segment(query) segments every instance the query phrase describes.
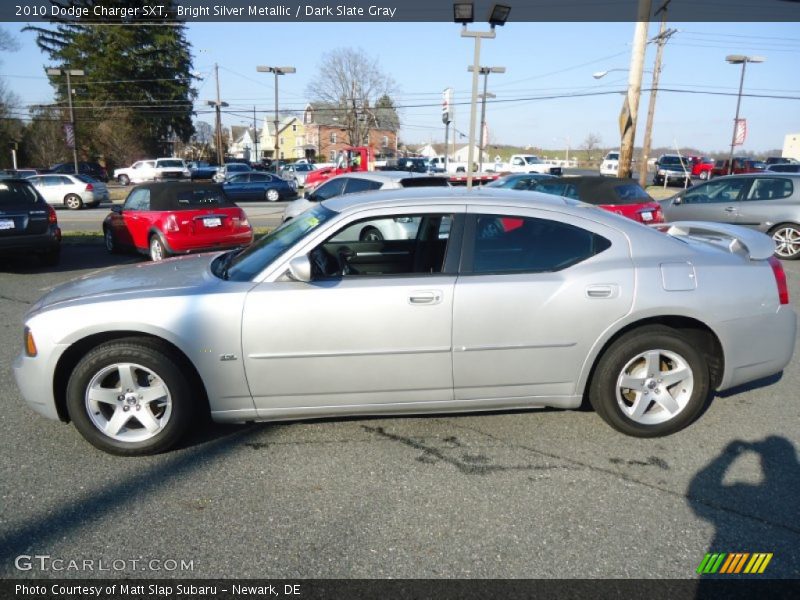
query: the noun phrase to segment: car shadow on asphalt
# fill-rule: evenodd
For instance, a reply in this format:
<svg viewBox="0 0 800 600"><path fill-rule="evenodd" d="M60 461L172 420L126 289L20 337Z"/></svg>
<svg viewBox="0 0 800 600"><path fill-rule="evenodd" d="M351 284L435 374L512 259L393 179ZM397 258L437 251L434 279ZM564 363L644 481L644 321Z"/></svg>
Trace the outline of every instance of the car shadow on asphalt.
<svg viewBox="0 0 800 600"><path fill-rule="evenodd" d="M18 274L29 274L75 272L76 276L84 269L95 269L137 263L147 260L145 256L132 253L128 254L109 254L101 243L82 243L80 244L63 244L59 264L55 266L48 266L42 263L38 256L31 254L22 254L5 256L0 259L0 272Z"/></svg>

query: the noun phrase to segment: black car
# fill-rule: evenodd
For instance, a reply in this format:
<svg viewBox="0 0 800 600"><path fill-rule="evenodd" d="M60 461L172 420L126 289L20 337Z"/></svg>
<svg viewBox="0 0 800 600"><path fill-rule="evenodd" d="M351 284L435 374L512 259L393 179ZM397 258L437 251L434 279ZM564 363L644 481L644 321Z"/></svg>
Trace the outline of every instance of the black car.
<svg viewBox="0 0 800 600"><path fill-rule="evenodd" d="M772 163L767 167L765 172L792 173L800 173L800 163Z"/></svg>
<svg viewBox="0 0 800 600"><path fill-rule="evenodd" d="M107 170L98 163L94 162L78 162L79 174L87 175L97 180L105 182L109 181ZM50 173L61 174L75 174L75 168L73 162L54 164L49 170Z"/></svg>
<svg viewBox="0 0 800 600"><path fill-rule="evenodd" d="M44 199L29 182L19 179L2 179L0 183L0 254L36 253L46 265L56 265L60 257L61 233L55 211Z"/></svg>

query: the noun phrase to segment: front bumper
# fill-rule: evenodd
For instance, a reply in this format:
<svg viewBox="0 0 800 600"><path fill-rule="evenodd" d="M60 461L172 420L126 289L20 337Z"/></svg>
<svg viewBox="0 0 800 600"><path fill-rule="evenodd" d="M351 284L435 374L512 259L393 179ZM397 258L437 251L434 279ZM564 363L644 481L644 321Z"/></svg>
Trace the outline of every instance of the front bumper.
<svg viewBox="0 0 800 600"><path fill-rule="evenodd" d="M35 357L29 357L22 352L17 357L12 365L13 372L17 385L24 400L34 411L52 420L61 420L56 407L53 391L53 375L57 358L56 353L45 354L41 352Z"/></svg>

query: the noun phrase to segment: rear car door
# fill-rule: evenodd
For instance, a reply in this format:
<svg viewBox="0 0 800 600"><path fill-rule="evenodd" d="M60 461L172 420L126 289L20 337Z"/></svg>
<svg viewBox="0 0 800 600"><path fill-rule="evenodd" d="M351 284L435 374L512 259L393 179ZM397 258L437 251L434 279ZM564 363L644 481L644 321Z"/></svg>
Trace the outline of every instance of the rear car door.
<svg viewBox="0 0 800 600"><path fill-rule="evenodd" d="M259 284L247 295L242 325L243 351L248 381L260 416L268 417L273 407L299 407L309 414L330 412L331 407L346 411L349 404L356 413L373 404L378 412L397 402L399 407L452 400L451 330L453 293L458 257L454 218L460 219L465 207L430 208L374 209L351 217L347 222L297 250L296 255L308 254L312 262L313 280L309 283L281 279ZM358 232L368 223L390 220L398 226L398 237L377 242L358 242ZM404 226L414 222L414 237L409 238Z"/></svg>
<svg viewBox="0 0 800 600"><path fill-rule="evenodd" d="M800 218L800 207L797 202L798 196L793 179L789 177L769 176L751 178L752 184L740 203L736 224L765 231L784 221L797 222Z"/></svg>
<svg viewBox="0 0 800 600"><path fill-rule="evenodd" d="M590 350L608 327L628 313L633 302L635 278L627 238L620 232L591 220L534 209L487 207L469 207L465 226L460 276L455 288L453 312L453 372L455 400L491 399L512 401L516 398L571 396Z"/></svg>

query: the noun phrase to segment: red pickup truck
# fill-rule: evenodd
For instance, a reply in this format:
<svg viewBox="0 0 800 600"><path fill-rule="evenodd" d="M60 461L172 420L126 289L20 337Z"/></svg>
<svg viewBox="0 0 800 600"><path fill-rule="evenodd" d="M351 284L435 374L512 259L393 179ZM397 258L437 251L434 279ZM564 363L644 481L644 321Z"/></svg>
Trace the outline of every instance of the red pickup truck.
<svg viewBox="0 0 800 600"><path fill-rule="evenodd" d="M767 166L762 162L751 159L737 158L733 158L733 170L729 173L729 160L717 160L710 172L710 177L716 177L731 174L758 173L763 172Z"/></svg>

